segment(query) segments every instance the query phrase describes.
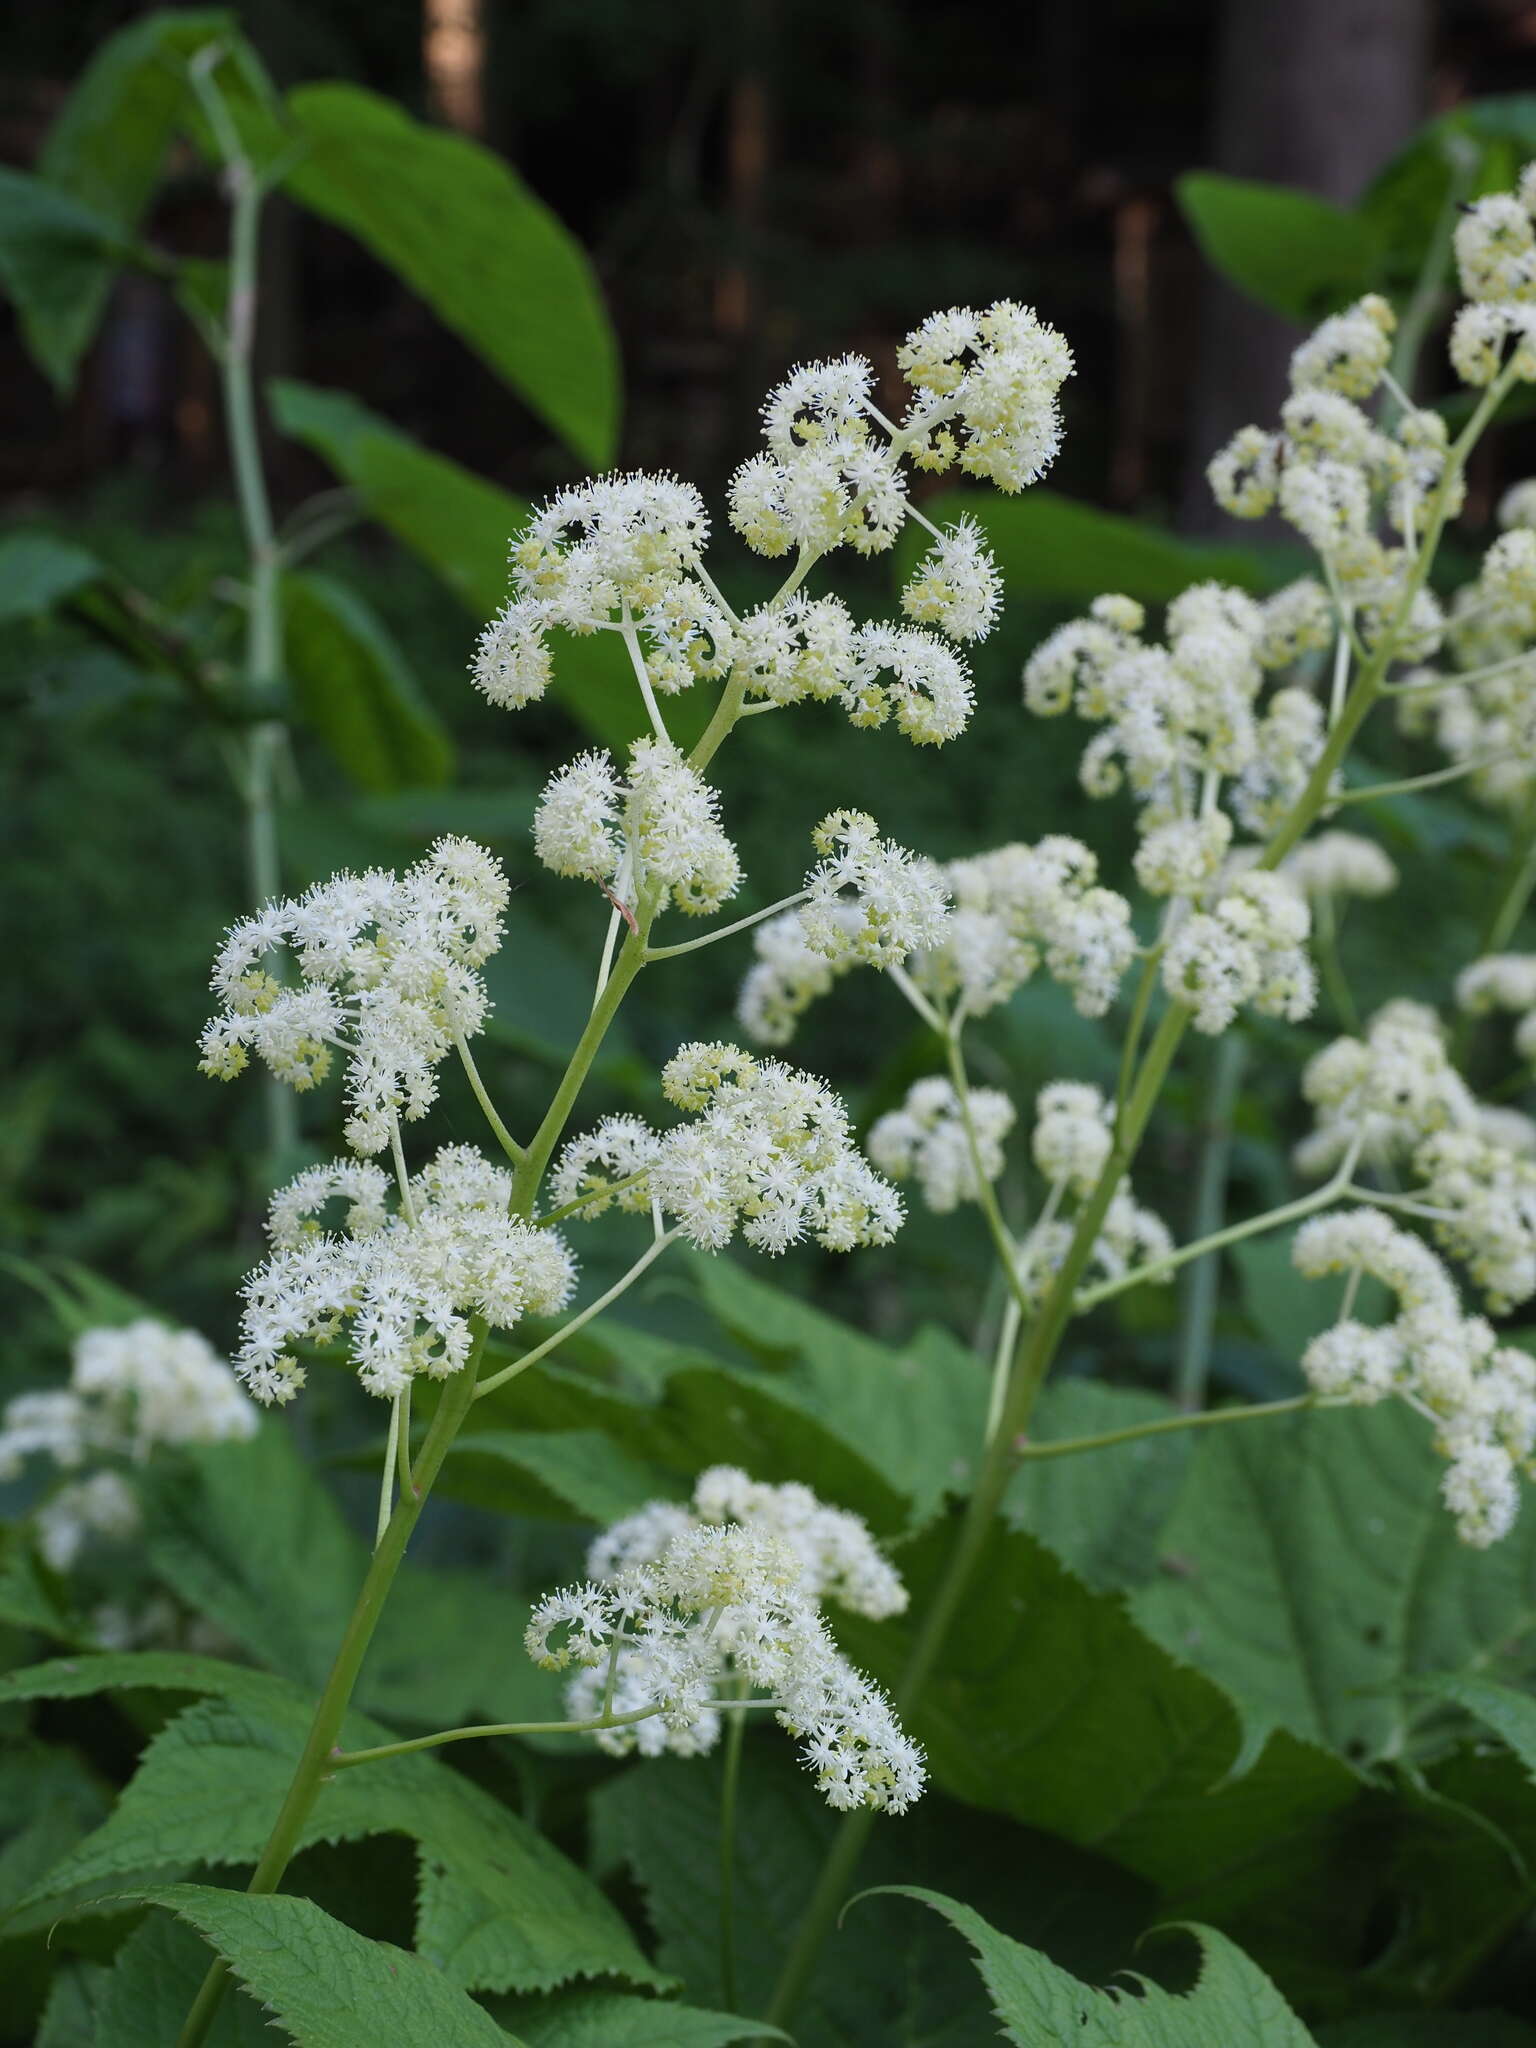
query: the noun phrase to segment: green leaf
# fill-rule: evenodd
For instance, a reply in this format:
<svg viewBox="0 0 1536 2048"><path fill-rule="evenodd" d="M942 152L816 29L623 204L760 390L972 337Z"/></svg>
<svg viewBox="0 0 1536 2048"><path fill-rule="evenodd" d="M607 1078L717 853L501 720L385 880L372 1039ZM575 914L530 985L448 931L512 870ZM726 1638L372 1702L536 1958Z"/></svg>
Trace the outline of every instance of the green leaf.
<svg viewBox="0 0 1536 2048"><path fill-rule="evenodd" d="M1224 1937L1210 1928L1188 1927L1203 1952L1200 1976L1188 1996L1173 1996L1143 1977L1134 1992L1093 1990L1053 1965L1044 1956L1004 1936L968 1906L924 1887L883 1887L886 1894L916 1899L944 1917L970 1944L1006 2037L1020 2048L1037 2048L1045 2040L1078 2043L1083 2048L1236 2048L1314 2048L1313 2039L1263 1973Z"/></svg>
<svg viewBox="0 0 1536 2048"><path fill-rule="evenodd" d="M1109 588L1153 606L1168 603L1193 581L1213 580L1259 590L1278 580L1257 549L1192 543L1140 520L1109 513L1038 485L1019 497L1005 498L994 492L946 491L924 506L926 514L940 526L968 513L984 530L1011 599L1085 604ZM915 529L897 545L896 572L904 577L928 543Z"/></svg>
<svg viewBox="0 0 1536 2048"><path fill-rule="evenodd" d="M382 2040L431 2042L434 2048L506 2048L510 2039L481 2008L419 1956L357 1934L305 1899L279 1895L255 1896L196 1885L171 1885L135 1893L147 1903L162 1906L196 1928L220 1954L246 1989L273 2013L298 2048L358 2048Z"/></svg>
<svg viewBox="0 0 1536 2048"><path fill-rule="evenodd" d="M160 181L168 149L190 92L186 65L195 52L233 32L235 16L224 10L167 10L149 14L107 39L96 51L49 132L36 166L41 180L114 226L125 244L137 232ZM24 322L31 351L62 391L70 388L78 361L96 330L122 254L104 243L96 256L71 263L68 278L59 280L48 310Z"/></svg>
<svg viewBox="0 0 1536 2048"><path fill-rule="evenodd" d="M103 574L103 566L87 551L43 533L14 533L0 540L0 624L8 624L16 620L43 615Z"/></svg>
<svg viewBox="0 0 1536 2048"><path fill-rule="evenodd" d="M1174 1433L1101 1449L1088 1455L1022 1462L1010 1484L1004 1507L1010 1521L1032 1532L1093 1588L1125 1588L1143 1582L1158 1570L1158 1535L1171 1510L1192 1449L1189 1434ZM1169 1416L1170 1404L1150 1394L1084 1379L1068 1379L1045 1389L1029 1430L1032 1439L1045 1442L1106 1432Z"/></svg>
<svg viewBox="0 0 1536 2048"><path fill-rule="evenodd" d="M94 1989L97 2006L96 2030L82 2047L109 2042L116 2048L161 2048L176 2040L209 1967L207 1948L191 1927L157 1912L145 1918L118 1950L109 1973L104 1973ZM274 2036L269 2018L238 1984L224 1997L208 2036L208 2048L272 2048Z"/></svg>
<svg viewBox="0 0 1536 2048"><path fill-rule="evenodd" d="M688 1490L680 1487L676 1475L658 1464L632 1456L621 1444L601 1432L580 1429L565 1431L469 1431L455 1439L454 1459L472 1461L460 1473L455 1496L500 1512L607 1525L624 1517L655 1498L679 1497Z"/></svg>
<svg viewBox="0 0 1536 2048"><path fill-rule="evenodd" d="M348 587L321 573L287 575L283 584L286 662L299 712L355 783L365 790L383 792L447 782L453 771L453 744L445 727L423 697L401 653L373 608Z"/></svg>
<svg viewBox="0 0 1536 2048"><path fill-rule="evenodd" d="M1193 171L1177 180L1177 197L1207 260L1247 297L1293 321L1310 322L1372 289L1378 281L1383 251L1381 237L1372 220L1307 193L1273 184Z"/></svg>
<svg viewBox="0 0 1536 2048"><path fill-rule="evenodd" d="M108 1805L107 1789L71 1751L40 1745L15 1745L0 1754L0 1912L26 1893L49 1868L105 1817Z"/></svg>
<svg viewBox="0 0 1536 2048"><path fill-rule="evenodd" d="M1171 1650L1209 1672L1239 1700L1254 1729L1276 1724L1362 1760L1401 1754L1415 1699L1410 1682L1425 1674L1454 1673L1520 1652L1536 1622L1536 1530L1527 1519L1499 1547L1479 1552L1462 1545L1438 1495L1444 1463L1434 1454L1429 1427L1399 1403L1305 1414L1211 1431L1191 1462L1181 1499L1158 1539L1177 1570L1135 1596L1137 1619Z"/></svg>
<svg viewBox="0 0 1536 2048"><path fill-rule="evenodd" d="M498 612L508 591L508 543L531 516L528 504L447 458L427 450L346 394L276 379L267 388L273 416L282 431L312 447L359 494L366 509L433 568L478 622ZM609 746L622 746L648 726L619 636L598 633L584 638L556 635L553 692L594 736ZM686 717L670 721L681 744L690 730Z"/></svg>
<svg viewBox="0 0 1536 2048"><path fill-rule="evenodd" d="M789 2039L763 2022L654 2000L593 1990L576 1990L539 1998L497 2001L492 2010L498 2022L515 2031L529 2048L730 2048L730 2044Z"/></svg>
<svg viewBox="0 0 1536 2048"><path fill-rule="evenodd" d="M1536 1698L1471 1672L1437 1678L1430 1683L1432 1691L1455 1702L1500 1737L1512 1750L1536 1785Z"/></svg>
<svg viewBox="0 0 1536 2048"><path fill-rule="evenodd" d="M1118 1597L1090 1592L1031 1538L996 1526L986 1541L909 1731L925 1745L935 1783L954 1796L1104 1853L1145 1879L1181 1912L1217 1922L1253 1953L1305 1955L1309 1969L1354 1962L1369 1898L1363 1887L1332 1890L1318 1883L1317 1866L1335 1859L1362 1786L1344 1762L1285 1733L1246 1746L1241 1718L1229 1697L1201 1673L1178 1664L1136 1626ZM911 1651L911 1622L873 1624L840 1617L837 1631L854 1660L888 1686L897 1685ZM956 1531L937 1523L899 1553L915 1618L925 1614L942 1582Z"/></svg>
<svg viewBox="0 0 1536 2048"><path fill-rule="evenodd" d="M16 306L27 350L61 393L68 392L90 329L82 324L82 307L89 307L93 326L99 281L138 253L116 224L43 180L8 168L0 168L0 286Z"/></svg>
<svg viewBox="0 0 1536 2048"><path fill-rule="evenodd" d="M591 267L576 240L498 155L461 136L422 124L389 100L349 84L315 84L293 90L286 103L298 160L283 178L287 191L313 211L348 230L402 277L584 460L601 468L612 460L618 432L619 388L616 344Z"/></svg>
<svg viewBox="0 0 1536 2048"><path fill-rule="evenodd" d="M84 1698L115 1690L169 1691L263 1702L290 1695L288 1684L272 1675L221 1659L186 1652L143 1651L139 1652L107 1652L59 1658L0 1675L0 1706L33 1701Z"/></svg>
<svg viewBox="0 0 1536 2048"><path fill-rule="evenodd" d="M401 1833L418 1843L422 1866L416 1946L456 1983L532 1991L549 1990L575 1976L609 1974L664 1989L667 1982L643 1959L618 1913L587 1878L538 1833L467 1779L429 1755L388 1758L339 1773L324 1788L300 1835L298 1847ZM263 1847L301 1753L312 1711L302 1694L285 1689L261 1700L206 1699L180 1713L149 1742L138 1770L107 1821L65 1855L25 1897L6 1929L17 1933L101 1905L128 1880L172 1878L194 1867L252 1864ZM352 1714L343 1731L343 1747L373 1746L390 1738L378 1724Z"/></svg>
<svg viewBox="0 0 1536 2048"><path fill-rule="evenodd" d="M101 2003L110 1972L99 1966L65 1961L55 1970L33 2048L98 2048L103 2036L100 2029ZM211 2048L224 2048L215 2038Z"/></svg>
<svg viewBox="0 0 1536 2048"><path fill-rule="evenodd" d="M904 1882L921 1873L944 1885L962 1886L1017 1937L1044 1944L1067 1965L1107 1972L1128 1956L1149 1904L1143 1890L1104 1861L929 1794L908 1816L874 1823L860 1867L867 1882ZM721 1771L719 1756L701 1760L646 1759L600 1787L591 1805L598 1868L623 1864L633 1873L658 1938L658 1962L682 1976L692 1998L722 2003L719 1945L719 1806ZM977 2040L974 1982L954 1944L935 1926L894 1947L878 1915L851 1915L831 1933L793 2025L800 2048L971 2048ZM764 2010L840 1820L819 1797L781 1730L753 1728L745 1743L738 1802L735 1941L741 2006Z"/></svg>

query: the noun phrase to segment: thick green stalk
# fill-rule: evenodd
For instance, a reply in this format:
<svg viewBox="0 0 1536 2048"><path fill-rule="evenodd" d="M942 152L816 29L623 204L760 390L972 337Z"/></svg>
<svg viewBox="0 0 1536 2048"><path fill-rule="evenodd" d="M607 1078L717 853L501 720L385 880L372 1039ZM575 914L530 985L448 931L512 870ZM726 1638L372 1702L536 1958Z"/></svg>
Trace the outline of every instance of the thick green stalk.
<svg viewBox="0 0 1536 2048"><path fill-rule="evenodd" d="M481 1326L471 1357L461 1371L446 1382L444 1393L415 1465L415 1490L402 1494L371 1562L334 1663L318 1703L306 1742L277 1820L246 1890L253 1895L276 1891L332 1765L332 1755L363 1662L419 1515L471 1400L486 1332ZM223 1994L229 1970L221 1958L209 1970L176 2043L176 2048L201 2048Z"/></svg>

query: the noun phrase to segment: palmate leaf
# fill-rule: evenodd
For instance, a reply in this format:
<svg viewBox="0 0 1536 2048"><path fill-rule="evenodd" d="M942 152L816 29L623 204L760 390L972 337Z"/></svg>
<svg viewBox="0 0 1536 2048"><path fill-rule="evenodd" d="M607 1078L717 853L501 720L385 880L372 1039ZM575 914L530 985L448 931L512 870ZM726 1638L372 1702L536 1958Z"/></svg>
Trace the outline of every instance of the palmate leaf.
<svg viewBox="0 0 1536 2048"><path fill-rule="evenodd" d="M876 1820L860 1866L865 1881L900 1883L923 1877L964 1890L1017 1938L1042 1944L1068 1966L1106 1974L1128 1959L1152 1906L1148 1891L1104 1860L929 1793L906 1817ZM626 1866L638 1885L658 1942L658 1961L684 1979L690 1999L722 2003L718 1928L720 1757L642 1761L600 1787L591 1805L597 1867ZM939 1927L904 1926L893 1944L890 1915L875 1910L849 1917L830 1935L792 2027L800 2048L970 2048L987 2036L978 1989L958 1947ZM782 1730L752 1730L746 1741L739 1792L736 1874L737 2003L748 2011L764 2010L840 1819L820 1799Z"/></svg>
<svg viewBox="0 0 1536 2048"><path fill-rule="evenodd" d="M1485 1552L1462 1545L1438 1494L1444 1464L1433 1452L1430 1428L1398 1403L1373 1408L1308 1414L1211 1432L1190 1463L1179 1501L1157 1538L1160 1551L1178 1566L1133 1596L1138 1621L1176 1654L1208 1671L1235 1696L1255 1731L1274 1724L1360 1759L1399 1755L1416 1710L1415 1679L1520 1657L1536 1624L1536 1517L1523 1517L1509 1537Z"/></svg>
<svg viewBox="0 0 1536 2048"><path fill-rule="evenodd" d="M1262 1972L1225 1938L1209 1928L1189 1927L1202 1952L1200 1976L1189 1994L1176 1997L1143 1978L1135 1990L1100 1991L1083 1984L1040 1954L1000 1933L970 1907L925 1887L884 1887L885 1894L913 1898L942 1915L969 1942L1006 2038L1021 2048L1038 2048L1043 2041L1071 2042L1085 2048L1237 2048L1316 2048L1311 2036Z"/></svg>
<svg viewBox="0 0 1536 2048"><path fill-rule="evenodd" d="M507 2048L512 2039L478 2005L421 1957L356 1933L305 1899L280 1895L255 1897L198 1885L175 1885L143 1889L134 1894L146 1903L163 1907L196 1928L229 1965L237 1980L271 2012L297 2048L371 2048L382 2040L431 2042L434 2048Z"/></svg>
<svg viewBox="0 0 1536 2048"><path fill-rule="evenodd" d="M323 1788L298 1844L357 1841L381 1834L404 1834L418 1845L423 1876L416 1944L455 1984L544 1992L578 1976L604 1974L663 1989L667 1982L643 1958L619 1915L592 1883L534 1830L458 1773L432 1757L419 1754L387 1759L339 1774ZM19 1902L3 1931L18 1934L104 1905L128 1883L177 1877L190 1869L250 1864L260 1853L302 1748L312 1709L298 1693L269 1678L264 1697L208 1698L185 1710L155 1735L110 1818L64 1855ZM343 1746L369 1746L388 1739L388 1730L353 1715L343 1731Z"/></svg>

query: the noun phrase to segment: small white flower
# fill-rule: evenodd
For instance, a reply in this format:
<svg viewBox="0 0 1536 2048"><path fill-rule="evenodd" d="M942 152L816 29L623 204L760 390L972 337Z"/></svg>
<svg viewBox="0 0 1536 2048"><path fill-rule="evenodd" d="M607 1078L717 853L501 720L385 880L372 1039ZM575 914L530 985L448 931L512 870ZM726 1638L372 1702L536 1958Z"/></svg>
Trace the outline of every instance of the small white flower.
<svg viewBox="0 0 1536 2048"><path fill-rule="evenodd" d="M980 1188L962 1114L960 1098L949 1078L933 1075L913 1084L901 1109L884 1114L869 1131L868 1152L875 1165L896 1180L917 1177L927 1206L936 1213L949 1213L963 1201L979 1200ZM987 1182L995 1181L1004 1169L1003 1142L1015 1121L1015 1109L1006 1095L990 1088L972 1088L966 1097L981 1170Z"/></svg>

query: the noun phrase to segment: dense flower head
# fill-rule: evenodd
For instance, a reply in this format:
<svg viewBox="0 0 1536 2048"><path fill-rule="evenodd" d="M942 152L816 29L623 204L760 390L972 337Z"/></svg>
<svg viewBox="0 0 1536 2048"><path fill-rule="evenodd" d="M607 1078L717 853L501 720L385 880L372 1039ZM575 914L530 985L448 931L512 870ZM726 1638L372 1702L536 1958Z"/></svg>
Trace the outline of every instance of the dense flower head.
<svg viewBox="0 0 1536 2048"><path fill-rule="evenodd" d="M1414 1003L1399 1001L1388 1004L1371 1019L1363 1037L1342 1037L1311 1059L1303 1073L1303 1094L1314 1110L1315 1128L1296 1149L1297 1164L1306 1173L1332 1171L1352 1148L1369 1164L1384 1166L1405 1162L1427 1137L1451 1127L1470 1128L1474 1121L1473 1096L1450 1061L1444 1034L1434 1013Z"/></svg>
<svg viewBox="0 0 1536 2048"><path fill-rule="evenodd" d="M1312 925L1305 897L1286 876L1253 869L1232 879L1208 910L1191 912L1174 929L1164 957L1163 980L1168 996L1190 1008L1195 1029L1213 1036L1227 1029L1244 1007L1296 1021L1310 1014L1316 999L1316 976L1305 946Z"/></svg>
<svg viewBox="0 0 1536 2048"><path fill-rule="evenodd" d="M965 1101L976 1148L974 1159L958 1092L947 1076L922 1078L909 1089L902 1107L877 1119L868 1137L869 1155L877 1167L897 1180L916 1177L927 1206L936 1213L949 1213L962 1202L980 1199L977 1166L987 1182L996 1181L1004 1167L1003 1143L1017 1118L1013 1104L1005 1094L992 1088L969 1088Z"/></svg>
<svg viewBox="0 0 1536 2048"><path fill-rule="evenodd" d="M1536 1059L1536 954L1486 954L1463 970L1456 981L1455 993L1458 1006L1469 1016L1477 1017L1500 1013L1514 1014L1519 1018L1515 1032L1515 1045L1526 1059Z"/></svg>
<svg viewBox="0 0 1536 2048"><path fill-rule="evenodd" d="M1114 1108L1096 1087L1082 1083L1056 1082L1039 1091L1030 1152L1050 1188L1046 1204L1018 1247L1018 1277L1030 1296L1039 1302L1053 1283L1076 1233L1075 1210L1093 1191L1113 1143ZM1148 1279L1164 1278L1156 1269L1172 1251L1172 1237L1162 1220L1135 1200L1129 1180L1122 1178L1100 1224L1087 1265L1088 1274L1115 1281L1134 1267L1149 1267Z"/></svg>
<svg viewBox="0 0 1536 2048"><path fill-rule="evenodd" d="M1001 580L978 523L965 515L938 536L907 582L902 593L903 610L917 623L937 626L950 640L968 641L984 638L992 630L1001 602Z"/></svg>
<svg viewBox="0 0 1536 2048"><path fill-rule="evenodd" d="M1328 830L1302 841L1283 862L1281 871L1311 899L1346 896L1376 898L1391 892L1400 880L1396 865L1376 842L1344 830Z"/></svg>
<svg viewBox="0 0 1536 2048"><path fill-rule="evenodd" d="M1289 369L1293 391L1328 391L1356 400L1371 396L1389 362L1395 316L1389 303L1378 295L1370 293L1343 313L1326 318L1310 337L1293 352Z"/></svg>
<svg viewBox="0 0 1536 2048"><path fill-rule="evenodd" d="M692 915L713 913L739 888L741 877L740 859L719 823L719 797L671 743L646 736L633 744L627 778L622 781L607 750L587 752L556 772L546 786L534 816L534 846L539 859L554 872L591 881L633 899L649 886L669 894L675 907Z"/></svg>
<svg viewBox="0 0 1536 2048"><path fill-rule="evenodd" d="M617 1181L645 1173L626 1206L656 1203L700 1249L721 1250L738 1230L753 1247L776 1255L807 1236L827 1249L844 1251L890 1241L902 1219L901 1199L854 1146L845 1107L823 1082L772 1059L762 1061L732 1045L700 1042L682 1047L663 1068L663 1093L690 1118L659 1136L628 1118L609 1118L565 1148L550 1184L558 1204L596 1194L580 1213L590 1215Z"/></svg>
<svg viewBox="0 0 1536 2048"><path fill-rule="evenodd" d="M231 929L216 959L212 984L224 1007L204 1028L201 1070L226 1080L241 1072L253 1051L277 1077L303 1092L325 1078L339 1049L346 1059L347 1143L361 1153L385 1148L396 1118L423 1116L437 1095L435 1068L460 1038L478 1033L491 1006L480 969L499 946L508 885L499 862L468 839L448 837L405 873L340 873L297 898L273 901ZM285 952L299 979L285 984L265 963Z"/></svg>
<svg viewBox="0 0 1536 2048"><path fill-rule="evenodd" d="M1006 492L1016 492L1038 479L1054 459L1061 437L1059 391L1074 364L1065 340L1027 308L1005 299L979 314L966 307L933 314L912 332L898 351L897 361L914 394L901 433L916 444L913 460L922 468L943 471L956 462L968 474L984 477Z"/></svg>
<svg viewBox="0 0 1536 2048"><path fill-rule="evenodd" d="M27 1456L44 1452L59 1466L70 1470L97 1456L123 1456L142 1463L158 1445L205 1444L250 1436L258 1419L228 1365L196 1330L172 1328L147 1316L123 1325L88 1329L74 1341L68 1388L20 1394L7 1403L0 1420L0 1479L14 1477Z"/></svg>
<svg viewBox="0 0 1536 2048"><path fill-rule="evenodd" d="M941 872L954 900L942 943L915 957L912 972L923 989L955 1003L968 1015L979 1017L1007 1000L1043 962L1050 975L1072 989L1080 1013L1099 1017L1108 1009L1137 948L1128 904L1122 896L1099 885L1096 858L1082 842L1064 835L1050 835L1033 845L1018 843L948 864Z"/></svg>
<svg viewBox="0 0 1536 2048"><path fill-rule="evenodd" d="M921 1792L925 1777L922 1753L902 1732L887 1699L838 1652L818 1608L823 1597L875 1618L903 1611L906 1593L858 1518L824 1506L805 1487L760 1485L735 1468L717 1467L701 1476L691 1509L657 1501L606 1532L592 1546L589 1582L552 1595L535 1607L525 1638L530 1655L546 1668L573 1669L565 1703L572 1720L640 1716L596 1733L599 1745L613 1753L698 1755L715 1745L729 1700L758 1691L773 1700L776 1720L800 1741L802 1758L833 1808L902 1812Z"/></svg>
<svg viewBox="0 0 1536 2048"><path fill-rule="evenodd" d="M799 913L803 935L810 948L835 963L859 960L884 968L898 963L910 953L940 943L946 925L948 893L940 870L932 863L919 861L895 842L881 838L875 820L864 813L844 809L830 814L817 826L812 842L822 858L806 877L808 900Z"/></svg>
<svg viewBox="0 0 1536 2048"><path fill-rule="evenodd" d="M1465 1543L1484 1548L1509 1533L1519 1511L1518 1474L1536 1470L1536 1361L1514 1347L1500 1347L1488 1322L1463 1315L1451 1275L1433 1251L1375 1209L1358 1209L1315 1217L1301 1227L1292 1250L1297 1269L1308 1277L1346 1274L1351 1300L1359 1275L1370 1275L1396 1296L1396 1315L1379 1326L1368 1326L1347 1313L1308 1345L1301 1362L1312 1388L1327 1401L1368 1405L1395 1395L1433 1423L1437 1450L1449 1461L1441 1492Z"/></svg>
<svg viewBox="0 0 1536 2048"><path fill-rule="evenodd" d="M1536 1293L1536 1162L1499 1140L1500 1124L1469 1130L1442 1130L1424 1140L1412 1159L1417 1193L1435 1213L1428 1227L1441 1247L1465 1267L1494 1314L1504 1314Z"/></svg>
<svg viewBox="0 0 1536 2048"><path fill-rule="evenodd" d="M342 1336L367 1391L393 1398L419 1373L439 1379L463 1370L473 1349L475 1318L494 1330L511 1328L527 1314L552 1315L568 1302L575 1282L574 1260L560 1235L508 1215L512 1176L466 1145L443 1147L409 1184L409 1196L391 1209L387 1176L369 1161L341 1160L308 1169L273 1197L269 1215L270 1257L245 1280L241 1344L235 1368L258 1401L290 1401L306 1377L292 1347L305 1343L323 1347ZM322 1219L328 1207L347 1204L340 1230L327 1229Z"/></svg>

